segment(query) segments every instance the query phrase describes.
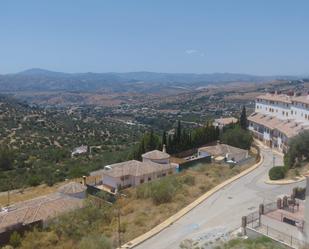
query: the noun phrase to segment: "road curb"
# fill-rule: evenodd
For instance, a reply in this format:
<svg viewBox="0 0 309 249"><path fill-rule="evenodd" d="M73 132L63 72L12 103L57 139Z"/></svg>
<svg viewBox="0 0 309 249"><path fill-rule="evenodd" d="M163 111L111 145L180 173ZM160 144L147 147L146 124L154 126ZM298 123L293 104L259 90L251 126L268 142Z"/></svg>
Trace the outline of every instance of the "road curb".
<svg viewBox="0 0 309 249"><path fill-rule="evenodd" d="M159 233L166 228L171 225L200 204L214 194L226 186L246 175L248 174L257 168L261 165L264 159L262 154L260 154L260 158L259 162L258 162L249 168L243 171L237 175L221 183L213 188L185 207L172 216L167 219L149 231L130 241L118 248L116 249L130 249L135 247L152 237Z"/></svg>
<svg viewBox="0 0 309 249"><path fill-rule="evenodd" d="M305 180L306 178L303 176L301 176L300 179L294 180L265 180L264 183L271 185L286 185L300 182Z"/></svg>

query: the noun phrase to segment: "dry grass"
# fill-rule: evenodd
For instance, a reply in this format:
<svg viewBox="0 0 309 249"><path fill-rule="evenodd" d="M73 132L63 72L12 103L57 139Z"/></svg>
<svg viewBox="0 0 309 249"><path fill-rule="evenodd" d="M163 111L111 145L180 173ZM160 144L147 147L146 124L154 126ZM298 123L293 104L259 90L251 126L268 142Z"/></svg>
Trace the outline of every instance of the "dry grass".
<svg viewBox="0 0 309 249"><path fill-rule="evenodd" d="M306 163L300 167L289 169L285 177L285 179L292 180L296 180L300 177L308 173L309 171L309 163Z"/></svg>
<svg viewBox="0 0 309 249"><path fill-rule="evenodd" d="M14 203L31 199L41 196L49 194L54 192L61 186L67 183L68 182L62 182L50 187L44 184L35 187L31 187L23 189L10 191L10 204L14 204ZM8 192L1 192L0 195L0 206L4 206L8 204Z"/></svg>
<svg viewBox="0 0 309 249"><path fill-rule="evenodd" d="M239 167L237 166L232 169L226 166L215 164L204 164L194 169L190 169L174 176L179 179L188 176L193 176L195 179L195 185L190 185L184 184L180 191L179 190L171 202L159 205L155 205L151 199L136 199L136 189L133 188L125 191L127 198L122 198L119 204L121 207L121 223L125 224L126 229L122 235L122 241L125 242L129 241L138 236L148 231L192 202L200 196L215 186L246 169L252 165L246 165ZM114 242L117 240L117 233L111 235Z"/></svg>

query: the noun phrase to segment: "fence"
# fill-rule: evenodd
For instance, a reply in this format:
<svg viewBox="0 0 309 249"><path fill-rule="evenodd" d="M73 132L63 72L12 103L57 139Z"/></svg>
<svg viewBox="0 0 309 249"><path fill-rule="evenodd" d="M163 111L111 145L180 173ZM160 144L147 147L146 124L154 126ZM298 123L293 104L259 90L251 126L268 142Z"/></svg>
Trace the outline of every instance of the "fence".
<svg viewBox="0 0 309 249"><path fill-rule="evenodd" d="M187 161L183 163L179 164L179 171L181 171L185 169L187 169L194 166L198 163L211 163L211 157L209 156L206 157L198 158Z"/></svg>
<svg viewBox="0 0 309 249"><path fill-rule="evenodd" d="M264 204L264 214L265 214L269 213L278 209L277 204L276 202L271 202L273 203Z"/></svg>
<svg viewBox="0 0 309 249"><path fill-rule="evenodd" d="M294 236L286 234L281 231L275 229L264 224L260 223L260 225L256 228L254 229L258 232L271 238L286 244L294 248L302 248L303 244L303 242L299 239L294 237Z"/></svg>
<svg viewBox="0 0 309 249"><path fill-rule="evenodd" d="M247 226L253 228L257 228L260 224L260 216L258 211L254 212L250 214L247 217L246 215L247 221Z"/></svg>
<svg viewBox="0 0 309 249"><path fill-rule="evenodd" d="M299 239L291 235L289 235L281 231L275 229L263 223L261 219L258 211L256 211L246 216L247 222L247 228L269 237L276 240L280 242L288 245L294 248L300 248L303 246L303 242ZM271 203L264 206L264 214L272 211L276 209L275 203Z"/></svg>

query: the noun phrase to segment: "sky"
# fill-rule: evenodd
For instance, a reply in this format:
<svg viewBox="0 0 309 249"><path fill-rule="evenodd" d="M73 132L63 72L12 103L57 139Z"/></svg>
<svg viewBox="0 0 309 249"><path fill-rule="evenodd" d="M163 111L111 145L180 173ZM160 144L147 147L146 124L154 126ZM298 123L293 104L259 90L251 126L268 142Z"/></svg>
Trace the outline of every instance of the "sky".
<svg viewBox="0 0 309 249"><path fill-rule="evenodd" d="M211 73L218 72L243 73L261 75L309 75L309 0L303 0L190 0L47 0L0 0L0 74L13 73L32 68L40 68L64 72L120 72L143 71L183 73Z"/></svg>

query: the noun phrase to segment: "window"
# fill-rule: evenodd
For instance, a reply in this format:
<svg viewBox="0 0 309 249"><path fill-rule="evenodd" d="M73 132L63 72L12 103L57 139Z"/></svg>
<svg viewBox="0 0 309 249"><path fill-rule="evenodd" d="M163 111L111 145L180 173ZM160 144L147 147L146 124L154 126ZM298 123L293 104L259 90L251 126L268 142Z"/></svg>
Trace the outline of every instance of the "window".
<svg viewBox="0 0 309 249"><path fill-rule="evenodd" d="M129 179L129 175L124 175L126 176L121 176L120 180L121 178L121 181L128 180Z"/></svg>
<svg viewBox="0 0 309 249"><path fill-rule="evenodd" d="M144 179L140 179L140 184L144 183Z"/></svg>
<svg viewBox="0 0 309 249"><path fill-rule="evenodd" d="M148 177L148 181L151 181L151 177Z"/></svg>

